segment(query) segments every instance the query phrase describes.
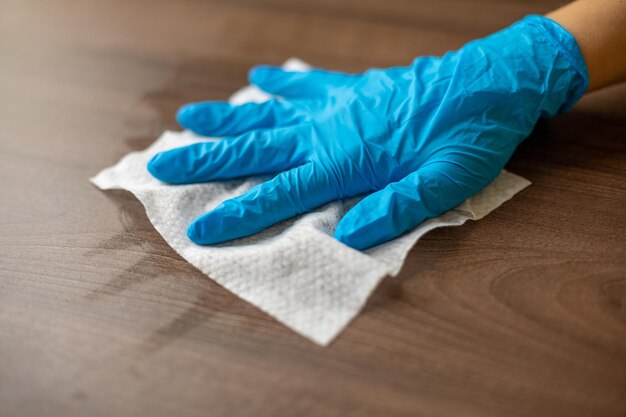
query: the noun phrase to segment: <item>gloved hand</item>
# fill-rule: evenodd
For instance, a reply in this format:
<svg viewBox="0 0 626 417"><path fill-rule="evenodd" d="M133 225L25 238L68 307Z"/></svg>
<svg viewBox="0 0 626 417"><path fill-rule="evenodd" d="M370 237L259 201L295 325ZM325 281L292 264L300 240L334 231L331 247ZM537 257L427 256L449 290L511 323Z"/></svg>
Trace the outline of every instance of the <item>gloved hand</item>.
<svg viewBox="0 0 626 417"><path fill-rule="evenodd" d="M157 179L174 184L192 183L279 172L274 178L251 189L241 196L225 201L215 209L197 218L188 228L188 236L198 244L214 244L256 233L276 223L334 200L371 192L345 215L336 228L335 237L351 247L363 249L385 242L456 206L486 186L497 176L520 142L529 135L539 117L554 115L571 107L587 89L588 77L585 64L573 36L556 23L541 16L529 16L506 29L439 57L420 57L407 67L373 69L357 75L318 70L291 72L274 67L257 67L250 72L250 82L280 98L259 104L233 105L215 102L186 105L179 111L178 118L181 125L201 135L228 137L220 141L195 144L156 154L147 167Z"/></svg>

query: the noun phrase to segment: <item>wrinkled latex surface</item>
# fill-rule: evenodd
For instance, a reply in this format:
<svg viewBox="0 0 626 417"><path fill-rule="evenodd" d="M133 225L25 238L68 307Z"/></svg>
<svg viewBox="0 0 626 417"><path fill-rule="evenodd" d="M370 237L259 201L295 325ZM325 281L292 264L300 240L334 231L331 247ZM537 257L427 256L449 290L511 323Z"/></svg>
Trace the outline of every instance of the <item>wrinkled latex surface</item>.
<svg viewBox="0 0 626 417"><path fill-rule="evenodd" d="M156 154L147 167L157 179L174 184L194 183L253 175L276 173L274 177L196 219L188 228L188 236L198 244L214 244L253 234L285 219L341 198L370 193L345 215L335 230L335 237L351 247L363 249L385 242L454 207L482 189L496 177L521 141L528 136L540 117L554 115L571 107L587 89L588 77L584 61L573 37L555 22L539 16L529 16L509 27L486 38L474 41L441 57L419 57L410 66L370 70L360 74L347 74L322 70L291 72L268 66L255 67L250 73L250 82L278 97L265 103L252 103L236 106L220 102L209 102L186 105L178 113L180 125L202 135L224 137L221 141L195 144Z"/></svg>

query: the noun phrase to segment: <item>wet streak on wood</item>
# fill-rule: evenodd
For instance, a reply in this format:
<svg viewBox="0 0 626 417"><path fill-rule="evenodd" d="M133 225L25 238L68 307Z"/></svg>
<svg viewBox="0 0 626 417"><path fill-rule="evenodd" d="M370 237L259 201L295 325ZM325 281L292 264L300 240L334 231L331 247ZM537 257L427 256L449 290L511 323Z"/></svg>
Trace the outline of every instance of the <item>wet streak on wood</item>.
<svg viewBox="0 0 626 417"><path fill-rule="evenodd" d="M626 90L623 85L588 96L567 115L541 122L507 167L535 184L482 221L430 233L411 253L399 278L385 280L356 321L327 350L313 345L210 281L179 257L152 228L140 204L127 193L101 193L85 180L130 151L145 148L165 128L175 128L174 113L183 102L224 98L244 83L249 66L258 63L279 63L294 54L316 65L351 71L376 66L407 64L416 54L439 54L504 26L528 13L547 11L562 1L365 0L288 2L283 0L32 1L2 2L0 17L0 372L0 416L170 416L626 416L626 113Z"/></svg>

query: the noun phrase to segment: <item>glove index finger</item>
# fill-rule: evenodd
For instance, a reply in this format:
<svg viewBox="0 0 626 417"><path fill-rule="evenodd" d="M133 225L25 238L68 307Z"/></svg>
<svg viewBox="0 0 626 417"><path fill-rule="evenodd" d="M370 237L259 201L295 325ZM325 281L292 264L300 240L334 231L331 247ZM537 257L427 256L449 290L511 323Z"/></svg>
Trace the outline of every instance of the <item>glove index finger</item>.
<svg viewBox="0 0 626 417"><path fill-rule="evenodd" d="M227 200L213 210L197 218L188 228L188 237L196 243L201 244L216 244L251 235L267 228L281 221L313 209L336 198L333 189L328 183L328 179L313 162L309 162L279 174L271 180L255 186L239 197Z"/></svg>

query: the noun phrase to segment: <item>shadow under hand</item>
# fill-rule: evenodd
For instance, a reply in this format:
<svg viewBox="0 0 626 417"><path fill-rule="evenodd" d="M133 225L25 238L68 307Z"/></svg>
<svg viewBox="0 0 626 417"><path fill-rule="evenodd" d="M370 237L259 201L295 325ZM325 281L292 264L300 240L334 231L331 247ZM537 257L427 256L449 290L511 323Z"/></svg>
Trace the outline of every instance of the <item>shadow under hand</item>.
<svg viewBox="0 0 626 417"><path fill-rule="evenodd" d="M181 271L188 270L189 274L198 272L174 252L154 229L147 217L142 205L129 192L118 190L105 192L105 196L117 206L119 220L125 229L103 240L97 244L96 248L86 252L83 256L92 257L123 251L122 257L132 254L142 254L131 265L125 268L122 272L99 288L88 294L86 298L94 300L106 295L112 296L120 293L136 285L146 284L158 277L180 275Z"/></svg>
<svg viewBox="0 0 626 417"><path fill-rule="evenodd" d="M140 254L138 258L116 276L86 295L85 299L92 302L101 301L118 297L122 293L136 287L141 287L144 294L149 293L165 300L176 297L178 303L183 302L188 305L169 321L161 325L141 342L139 349L142 353L154 353L173 341L187 334L205 322L217 312L227 308L236 298L219 289L218 285L209 280L172 250L153 228L141 204L129 192L117 190L105 194L117 206L119 219L124 230L101 241L96 248L84 253L86 257L109 256L121 253L123 257L132 254ZM158 303L155 308L163 313L166 309L161 309ZM172 309L171 303L167 302L167 312ZM163 278L173 280L168 282L162 282ZM138 298L136 303L142 303L142 299ZM149 321L153 319L143 317Z"/></svg>

